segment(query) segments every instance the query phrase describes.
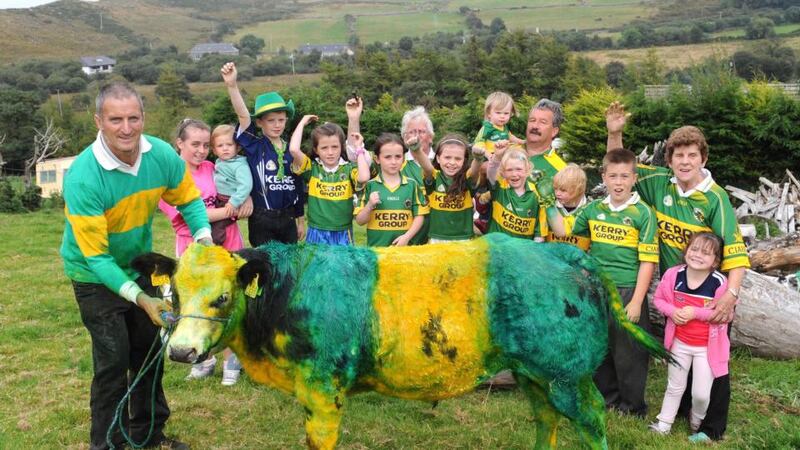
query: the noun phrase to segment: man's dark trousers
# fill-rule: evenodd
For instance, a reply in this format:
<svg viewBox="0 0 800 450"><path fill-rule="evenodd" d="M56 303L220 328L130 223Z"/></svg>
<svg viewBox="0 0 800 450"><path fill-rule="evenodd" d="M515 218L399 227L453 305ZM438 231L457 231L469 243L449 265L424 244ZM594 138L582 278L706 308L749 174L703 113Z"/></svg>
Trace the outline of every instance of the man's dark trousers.
<svg viewBox="0 0 800 450"><path fill-rule="evenodd" d="M106 435L118 404L126 392L129 384L139 371L150 348L159 333L159 329L141 308L117 295L101 284L77 282L73 281L73 287L83 322L91 336L94 373L90 397L91 421L90 450L107 449ZM152 368L142 378L132 393L129 406L122 411L121 419L129 435L135 443L141 443L149 430L151 418L151 404L155 412L152 437L148 443L156 443L164 438L163 427L170 413L162 387L162 370L155 372ZM155 296L155 290L144 277L136 281L149 295ZM120 449L124 441L117 425L112 437L112 443ZM155 399L151 398L152 384L156 382ZM160 339L153 352L157 352L161 345Z"/></svg>

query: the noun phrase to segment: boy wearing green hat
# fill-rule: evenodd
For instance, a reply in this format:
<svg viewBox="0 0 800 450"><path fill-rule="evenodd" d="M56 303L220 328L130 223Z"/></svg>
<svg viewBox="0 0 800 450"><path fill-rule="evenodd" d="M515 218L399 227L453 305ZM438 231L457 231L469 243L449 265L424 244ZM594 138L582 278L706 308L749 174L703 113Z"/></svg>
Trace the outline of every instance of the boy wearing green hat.
<svg viewBox="0 0 800 450"><path fill-rule="evenodd" d="M290 99L287 103L277 92L269 92L258 95L255 101L254 113L251 115L238 88L237 81L237 71L234 62L228 62L222 66L221 73L239 122L234 136L237 143L244 149L254 182L251 196L253 200L254 210L248 221L249 239L251 245L255 247L272 240L288 243L297 242L304 232L303 221L302 181L291 172L292 156L287 150L287 144L281 137L288 121L295 113L294 104Z"/></svg>

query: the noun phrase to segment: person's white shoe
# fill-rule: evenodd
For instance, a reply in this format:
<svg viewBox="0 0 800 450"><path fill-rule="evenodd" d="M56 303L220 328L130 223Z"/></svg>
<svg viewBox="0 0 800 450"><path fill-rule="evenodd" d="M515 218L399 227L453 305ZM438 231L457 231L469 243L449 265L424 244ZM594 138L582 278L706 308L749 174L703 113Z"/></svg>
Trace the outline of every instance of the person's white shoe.
<svg viewBox="0 0 800 450"><path fill-rule="evenodd" d="M671 430L671 425L660 421L658 421L649 425L649 429L654 432L663 435L668 435Z"/></svg>
<svg viewBox="0 0 800 450"><path fill-rule="evenodd" d="M211 376L214 372L215 367L216 363L216 359L213 355L211 358L207 360L197 364L193 364L192 368L189 374L185 379L188 380L192 380L205 378Z"/></svg>

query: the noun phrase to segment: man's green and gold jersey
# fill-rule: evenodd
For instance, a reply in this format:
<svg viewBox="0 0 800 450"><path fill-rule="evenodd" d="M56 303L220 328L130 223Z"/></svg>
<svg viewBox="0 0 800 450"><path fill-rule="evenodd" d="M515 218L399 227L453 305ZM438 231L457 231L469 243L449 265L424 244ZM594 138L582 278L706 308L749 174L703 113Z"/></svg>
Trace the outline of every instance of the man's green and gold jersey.
<svg viewBox="0 0 800 450"><path fill-rule="evenodd" d="M394 240L411 228L414 217L428 213L427 208L422 205L422 191L418 184L412 179L401 175L401 183L393 188L386 187L380 175L368 182L362 194L359 207L355 211L355 215L365 207L372 192L379 192L381 202L371 211L369 221L367 225L367 245L381 247L390 246Z"/></svg>
<svg viewBox="0 0 800 450"><path fill-rule="evenodd" d="M634 287L636 284L640 262L649 262L658 263L658 244L656 232L656 219L653 210L640 199L638 194L634 193L629 201L617 208L611 206L609 197L603 200L595 200L576 213L572 233L578 235L588 235L591 240L591 254L609 274L618 287Z"/></svg>
<svg viewBox="0 0 800 450"><path fill-rule="evenodd" d="M557 173L566 166L566 162L556 153L555 149L552 148L539 155L528 156L531 163L533 172L533 177L537 177L537 171L545 174L548 178L552 179L555 175Z"/></svg>
<svg viewBox="0 0 800 450"><path fill-rule="evenodd" d="M693 233L703 231L712 232L724 240L723 257L720 270L726 272L732 269L742 267L749 268L750 264L746 249L738 225L734 210L724 189L715 183L710 173L704 169L705 179L692 190L684 193L678 186L671 170L660 167L638 165L637 170L638 180L635 187L643 199L656 210L660 250L660 268L662 273L667 269L683 261L683 251Z"/></svg>
<svg viewBox="0 0 800 450"><path fill-rule="evenodd" d="M342 161L334 172L326 170L322 164L305 156L296 174L302 177L308 184L308 220L309 226L322 230L333 231L342 231L351 229L353 216L353 195L360 187L357 181L358 170L356 164Z"/></svg>
<svg viewBox="0 0 800 450"><path fill-rule="evenodd" d="M465 240L473 237L473 203L472 199L474 187L468 184L467 188L458 198L449 198L447 191L453 180L439 170L434 168L432 177L424 181L430 208L430 225L429 236L436 239L447 240Z"/></svg>
<svg viewBox="0 0 800 450"><path fill-rule="evenodd" d="M488 232L501 232L516 237L530 239L541 235L542 231L538 221L539 215L539 198L534 184L530 182L525 182L525 190L522 196L518 196L514 189L509 184L507 180L499 178L492 190L492 213L489 221Z"/></svg>

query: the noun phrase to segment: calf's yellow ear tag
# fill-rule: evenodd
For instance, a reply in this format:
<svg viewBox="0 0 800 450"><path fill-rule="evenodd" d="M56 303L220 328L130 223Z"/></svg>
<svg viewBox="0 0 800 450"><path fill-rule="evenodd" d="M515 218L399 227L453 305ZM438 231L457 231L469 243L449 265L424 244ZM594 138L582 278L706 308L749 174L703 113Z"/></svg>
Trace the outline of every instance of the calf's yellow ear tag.
<svg viewBox="0 0 800 450"><path fill-rule="evenodd" d="M244 292L247 297L255 298L258 293L258 285L259 275L260 274L256 273L252 281L246 287Z"/></svg>
<svg viewBox="0 0 800 450"><path fill-rule="evenodd" d="M170 279L169 275L163 274L156 274L154 271L151 275L151 282L152 286L157 287L169 284L170 280Z"/></svg>

